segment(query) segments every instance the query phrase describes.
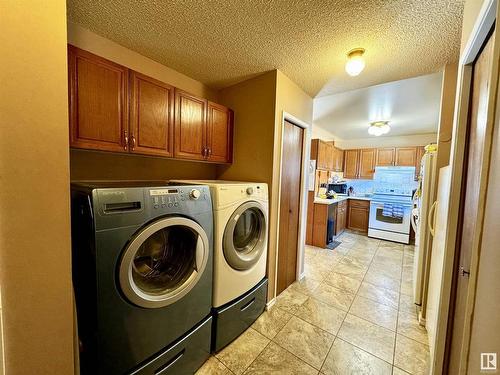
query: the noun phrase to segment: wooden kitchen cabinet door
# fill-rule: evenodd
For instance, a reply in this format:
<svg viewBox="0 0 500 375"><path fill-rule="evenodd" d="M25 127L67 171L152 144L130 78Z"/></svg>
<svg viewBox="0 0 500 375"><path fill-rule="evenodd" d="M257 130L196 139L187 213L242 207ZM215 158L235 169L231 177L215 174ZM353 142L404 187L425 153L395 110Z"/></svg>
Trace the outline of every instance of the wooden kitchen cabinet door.
<svg viewBox="0 0 500 375"><path fill-rule="evenodd" d="M68 46L69 90L69 112L70 134L70 146L78 148L123 152L128 150L127 140L128 134L128 69L122 66L73 46Z"/></svg>
<svg viewBox="0 0 500 375"><path fill-rule="evenodd" d="M333 142L327 142L326 145L326 164L327 168L326 169L330 171L334 171L335 170L334 165L334 149Z"/></svg>
<svg viewBox="0 0 500 375"><path fill-rule="evenodd" d="M379 148L378 150L377 148L377 153L376 166L392 166L394 165L395 157L395 148Z"/></svg>
<svg viewBox="0 0 500 375"><path fill-rule="evenodd" d="M421 146L417 147L417 154L416 163L415 168L416 166L415 175L415 180L418 180L419 174L420 176L421 162L422 158L425 153L425 148L424 146Z"/></svg>
<svg viewBox="0 0 500 375"><path fill-rule="evenodd" d="M344 157L344 151L335 147L334 148L334 171L338 172L342 172L343 171Z"/></svg>
<svg viewBox="0 0 500 375"><path fill-rule="evenodd" d="M417 155L417 148L415 147L399 147L401 148L396 148L395 159L395 165L398 166L414 166L416 165Z"/></svg>
<svg viewBox="0 0 500 375"><path fill-rule="evenodd" d="M369 201L355 200L349 200L348 207L348 228L354 230L360 231L366 233L368 232L369 212Z"/></svg>
<svg viewBox="0 0 500 375"><path fill-rule="evenodd" d="M175 136L174 157L195 160L205 160L206 150L206 127L207 100L196 97L180 90L175 90L175 123L174 130Z"/></svg>
<svg viewBox="0 0 500 375"><path fill-rule="evenodd" d="M338 236L344 231L346 227L347 215L347 201L342 201L338 203L337 210L337 215L336 226L335 235Z"/></svg>
<svg viewBox="0 0 500 375"><path fill-rule="evenodd" d="M174 141L174 87L139 73L132 71L130 75L131 95L130 122L129 147L130 151L135 153L171 157L173 156Z"/></svg>
<svg viewBox="0 0 500 375"><path fill-rule="evenodd" d="M359 150L345 150L344 155L344 178L351 179L359 178L358 177L358 166L359 154Z"/></svg>
<svg viewBox="0 0 500 375"><path fill-rule="evenodd" d="M359 155L359 167L358 178L363 179L372 179L375 171L376 149L361 149Z"/></svg>
<svg viewBox="0 0 500 375"><path fill-rule="evenodd" d="M233 112L226 107L212 102L208 102L207 142L207 160L216 162L229 163L232 161L232 124Z"/></svg>

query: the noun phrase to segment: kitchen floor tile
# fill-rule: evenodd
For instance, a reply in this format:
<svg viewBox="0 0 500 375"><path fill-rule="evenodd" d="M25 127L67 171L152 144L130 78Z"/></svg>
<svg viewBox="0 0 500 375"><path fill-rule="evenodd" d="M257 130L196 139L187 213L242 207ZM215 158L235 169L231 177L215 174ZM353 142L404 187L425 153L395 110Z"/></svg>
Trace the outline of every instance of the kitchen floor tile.
<svg viewBox="0 0 500 375"><path fill-rule="evenodd" d="M281 309L275 305L270 309L268 311L264 311L254 323L251 327L268 338L271 339L279 332L292 316L291 314L286 311Z"/></svg>
<svg viewBox="0 0 500 375"><path fill-rule="evenodd" d="M276 298L276 302L273 308L276 307L286 311L293 314L301 304L305 302L309 297L304 294L291 289L286 289Z"/></svg>
<svg viewBox="0 0 500 375"><path fill-rule="evenodd" d="M384 304L393 308L398 309L399 297L399 293L395 292L395 291L379 287L370 283L363 281L357 294L366 298L371 299L377 302Z"/></svg>
<svg viewBox="0 0 500 375"><path fill-rule="evenodd" d="M414 375L421 375L428 374L430 361L429 352L429 348L428 346L415 341L398 334L396 338L396 345L394 365Z"/></svg>
<svg viewBox="0 0 500 375"><path fill-rule="evenodd" d="M347 292L355 294L361 285L361 281L357 279L351 278L342 274L336 273L337 272L332 272L324 279L324 283L337 288L347 291Z"/></svg>
<svg viewBox="0 0 500 375"><path fill-rule="evenodd" d="M338 333L338 337L370 353L391 364L393 363L394 342L395 332L382 327L350 314L347 315Z"/></svg>
<svg viewBox="0 0 500 375"><path fill-rule="evenodd" d="M211 356L195 374L196 375L231 375L234 374L215 357Z"/></svg>
<svg viewBox="0 0 500 375"><path fill-rule="evenodd" d="M313 297L318 300L332 306L347 312L354 298L354 294L349 293L344 290L339 289L331 286L323 282L315 291Z"/></svg>
<svg viewBox="0 0 500 375"><path fill-rule="evenodd" d="M366 274L364 280L365 281L382 288L389 289L398 292L400 289L400 283L399 278L394 278L390 276L395 275L398 271L397 269L393 271L384 269L380 269L372 264L372 265Z"/></svg>
<svg viewBox="0 0 500 375"><path fill-rule="evenodd" d="M342 274L349 277L362 280L368 268L367 266L361 263L353 258L348 258L350 257L346 256L333 268L334 272Z"/></svg>
<svg viewBox="0 0 500 375"><path fill-rule="evenodd" d="M318 371L289 352L276 344L271 342L262 352L244 373L246 375L266 375L270 374L285 375L314 375L318 373Z"/></svg>
<svg viewBox="0 0 500 375"><path fill-rule="evenodd" d="M249 328L234 341L217 354L216 355L217 359L220 361L235 374L242 374L260 353L268 344L270 340L252 328Z"/></svg>
<svg viewBox="0 0 500 375"><path fill-rule="evenodd" d="M392 374L395 375L408 375L409 373L400 369L399 368L394 366L393 369L393 370Z"/></svg>
<svg viewBox="0 0 500 375"><path fill-rule="evenodd" d="M279 345L292 353L302 360L319 370L328 353L330 347L334 340L335 336L296 317L292 317L289 321L273 340Z"/></svg>
<svg viewBox="0 0 500 375"><path fill-rule="evenodd" d="M400 311L405 311L407 312L416 314L416 306L414 302L413 296L410 295L400 294L399 307Z"/></svg>
<svg viewBox="0 0 500 375"><path fill-rule="evenodd" d="M421 326L418 321L417 316L415 312L408 312L401 310L399 312L397 330L398 334L399 334L417 341L423 344L428 345L428 335L425 327Z"/></svg>
<svg viewBox="0 0 500 375"><path fill-rule="evenodd" d="M364 319L388 329L396 332L396 328L398 316L398 310L363 297L357 296L354 300L348 313Z"/></svg>
<svg viewBox="0 0 500 375"><path fill-rule="evenodd" d="M334 335L336 335L346 315L346 312L335 308L327 304L313 298L309 298L306 302L299 307L295 315L312 324Z"/></svg>
<svg viewBox="0 0 500 375"><path fill-rule="evenodd" d="M320 282L316 280L306 277L305 277L300 280L293 283L288 287L288 289L304 294L308 295L314 291L320 284Z"/></svg>
<svg viewBox="0 0 500 375"><path fill-rule="evenodd" d="M336 338L332 347L321 369L321 373L328 375L360 374L373 375L391 375L392 366L388 363L374 356L363 350L358 348L339 338Z"/></svg>

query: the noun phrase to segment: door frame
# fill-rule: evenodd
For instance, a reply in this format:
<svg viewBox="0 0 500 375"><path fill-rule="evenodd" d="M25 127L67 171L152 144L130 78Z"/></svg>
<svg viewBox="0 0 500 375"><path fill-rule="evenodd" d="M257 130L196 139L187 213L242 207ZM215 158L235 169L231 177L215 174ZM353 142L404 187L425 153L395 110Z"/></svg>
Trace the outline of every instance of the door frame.
<svg viewBox="0 0 500 375"><path fill-rule="evenodd" d="M433 361L431 365L431 374L442 374L444 365L448 359L449 354L447 347L451 339L451 328L452 319L450 307L453 286L454 264L456 253L456 243L458 236L458 226L460 218L460 199L462 191L462 180L464 167L468 161L464 158L466 146L469 117L470 94L474 63L488 37L492 27L498 17L497 0L485 0L482 6L466 45L460 57L457 82L457 89L452 141L450 156L451 178L451 184L449 198L448 222L444 255L443 281L441 287L441 294L438 309L438 324L436 328L436 340ZM493 46L493 61L490 73L491 86L488 101L488 118L486 128L484 155L481 168L480 191L478 210L478 219L475 226L471 259L468 297L466 303L466 312L459 370L461 374L465 374L467 369L472 317L476 290L477 274L486 194L487 176L489 167L493 126L498 114L495 107L497 107L498 65L500 42L498 33Z"/></svg>
<svg viewBox="0 0 500 375"><path fill-rule="evenodd" d="M303 141L301 165L301 181L300 192L299 215L299 224L297 250L297 260L296 277L298 281L304 277L303 268L305 241L307 220L308 182L308 168L310 156L311 130L311 125L299 119L287 112L283 111L282 116L280 130L280 148L279 171L279 178L277 182L278 194L277 226L276 243L276 254L274 296L276 299L278 274L279 250L279 234L280 216L281 186L283 158L283 138L285 123L287 121L303 129Z"/></svg>

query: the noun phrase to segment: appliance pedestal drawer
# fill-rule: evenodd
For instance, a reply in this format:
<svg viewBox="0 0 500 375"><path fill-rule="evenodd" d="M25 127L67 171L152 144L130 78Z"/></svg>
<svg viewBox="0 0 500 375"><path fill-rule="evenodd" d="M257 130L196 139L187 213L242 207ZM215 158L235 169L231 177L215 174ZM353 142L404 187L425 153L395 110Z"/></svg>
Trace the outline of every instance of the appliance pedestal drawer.
<svg viewBox="0 0 500 375"><path fill-rule="evenodd" d="M213 330L212 350L218 352L236 338L243 332L261 315L265 308L266 302L268 282L267 278L265 278L248 292L242 296L219 308L213 310L214 321Z"/></svg>

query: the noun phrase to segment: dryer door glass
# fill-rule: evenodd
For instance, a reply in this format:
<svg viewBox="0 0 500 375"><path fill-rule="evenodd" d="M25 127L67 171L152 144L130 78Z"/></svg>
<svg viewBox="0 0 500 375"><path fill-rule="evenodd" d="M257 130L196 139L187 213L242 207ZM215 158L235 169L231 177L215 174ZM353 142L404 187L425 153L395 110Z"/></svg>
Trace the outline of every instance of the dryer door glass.
<svg viewBox="0 0 500 375"><path fill-rule="evenodd" d="M127 298L136 305L152 308L166 306L178 300L188 293L197 282L204 270L208 259L209 249L208 239L203 229L194 221L183 218L166 218L153 223L146 227L137 234L126 249L122 257L119 273L121 289Z"/></svg>
<svg viewBox="0 0 500 375"><path fill-rule="evenodd" d="M250 269L260 258L267 244L267 226L266 219L263 208L258 202L252 201L245 203L236 209L226 225L223 241L223 249L225 258L229 265L234 268L240 270Z"/></svg>

